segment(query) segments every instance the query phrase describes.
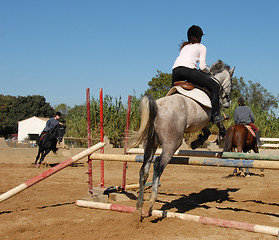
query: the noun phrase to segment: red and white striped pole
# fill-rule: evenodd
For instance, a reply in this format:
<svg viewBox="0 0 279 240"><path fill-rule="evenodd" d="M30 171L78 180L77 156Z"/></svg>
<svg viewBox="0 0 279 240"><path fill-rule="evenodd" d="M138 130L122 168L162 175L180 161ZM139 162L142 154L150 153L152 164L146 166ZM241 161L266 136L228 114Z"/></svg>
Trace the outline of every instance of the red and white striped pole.
<svg viewBox="0 0 279 240"><path fill-rule="evenodd" d="M0 202L1 202L11 197L24 190L41 181L54 174L70 165L75 162L89 155L103 147L106 144L101 142L87 149L63 162L48 170L27 181L12 189L1 195L0 196Z"/></svg>
<svg viewBox="0 0 279 240"><path fill-rule="evenodd" d="M245 230L247 231L260 233L277 236L279 232L279 228L275 227L260 225L253 224L240 222L235 221L225 220L214 218L204 217L200 216L181 213L170 212L158 210L152 210L151 215L157 217L162 218L173 217L178 218L184 220L188 220L201 223L207 225L214 225L222 227L231 228L241 230ZM136 207L134 207L119 205L103 203L88 201L80 200L76 201L77 206L84 207L100 209L115 211L121 212L132 213L136 211Z"/></svg>
<svg viewBox="0 0 279 240"><path fill-rule="evenodd" d="M103 90L101 87L100 92L100 141L102 142L104 141L104 137L103 120ZM104 162L105 161L101 160L101 183L100 185L103 189L104 187ZM102 154L104 153L104 149L103 147L100 151L101 155Z"/></svg>

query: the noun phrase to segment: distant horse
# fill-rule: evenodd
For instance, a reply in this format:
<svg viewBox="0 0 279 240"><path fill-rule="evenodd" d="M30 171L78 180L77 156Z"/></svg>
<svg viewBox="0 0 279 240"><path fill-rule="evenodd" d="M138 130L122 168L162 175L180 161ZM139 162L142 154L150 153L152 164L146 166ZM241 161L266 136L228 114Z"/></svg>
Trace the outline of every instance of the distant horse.
<svg viewBox="0 0 279 240"><path fill-rule="evenodd" d="M207 108L191 98L176 93L157 100L156 101L149 96L145 95L141 100L141 125L134 143L129 147L133 147L143 142L144 144L144 161L139 174L139 182L140 186L139 191L139 196L137 202L137 208L141 214L143 204L144 186L148 178L150 166L157 148L160 143L162 147L162 154L156 160L154 164L154 170L152 188L149 210L151 210L157 198L159 180L165 168L172 158L174 153L182 143L184 135L184 133L192 133L205 128L210 121L212 112L211 108ZM230 99L229 99L231 88L231 79L234 70L220 61L217 61L221 68L212 76L220 83L221 89L220 97L223 101L223 104L230 105Z"/></svg>
<svg viewBox="0 0 279 240"><path fill-rule="evenodd" d="M57 142L61 142L65 133L66 126L58 124L56 128L51 132L44 133L37 141L37 143L39 147L38 152L34 165L39 167L46 156L50 151L53 151L55 154L58 149L57 147L56 149ZM38 159L39 161L39 163L37 165Z"/></svg>
<svg viewBox="0 0 279 240"><path fill-rule="evenodd" d="M252 134L245 125L241 124L237 124L228 128L226 136L225 135L224 147L223 151L226 152L231 152L229 151L235 152L236 149L237 151L238 152L247 152L251 150L252 150L256 153L260 153L259 152L257 144L256 137L252 135ZM241 172L241 176L245 177L245 173L244 173L242 168L239 168ZM248 168L246 168L246 176L250 176L250 173ZM233 173L236 177L237 173L237 168L235 168ZM263 169L259 170L261 171L260 176L264 176Z"/></svg>

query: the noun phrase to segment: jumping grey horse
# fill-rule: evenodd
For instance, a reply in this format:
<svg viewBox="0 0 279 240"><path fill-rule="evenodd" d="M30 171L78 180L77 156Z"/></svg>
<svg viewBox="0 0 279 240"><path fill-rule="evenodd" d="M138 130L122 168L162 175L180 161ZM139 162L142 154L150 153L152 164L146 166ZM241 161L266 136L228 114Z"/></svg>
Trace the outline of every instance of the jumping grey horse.
<svg viewBox="0 0 279 240"><path fill-rule="evenodd" d="M180 94L174 94L155 100L146 94L141 100L141 123L140 128L134 141L131 145L131 148L143 142L144 146L144 161L139 173L139 184L140 184L138 200L136 205L142 217L142 213L144 190L144 186L148 178L150 166L157 148L160 143L162 147L162 154L155 159L153 177L152 190L150 199L149 212L150 213L157 198L158 190L159 180L166 166L172 158L175 152L180 146L182 144L184 133L193 133L205 128L211 119L211 109L203 106L195 100ZM234 70L219 60L217 63L213 64L211 68L214 72L212 74L214 79L220 83L220 95L223 105L229 108L230 104L231 80Z"/></svg>

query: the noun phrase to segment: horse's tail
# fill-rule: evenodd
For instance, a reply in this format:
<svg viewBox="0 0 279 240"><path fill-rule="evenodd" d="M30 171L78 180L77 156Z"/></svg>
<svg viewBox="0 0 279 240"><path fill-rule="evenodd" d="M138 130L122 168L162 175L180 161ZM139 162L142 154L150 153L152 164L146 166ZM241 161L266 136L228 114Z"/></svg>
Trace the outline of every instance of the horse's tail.
<svg viewBox="0 0 279 240"><path fill-rule="evenodd" d="M229 127L226 134L224 143L224 147L223 151L226 152L230 152L232 150L233 142L234 130L235 130L234 126L230 126L232 127Z"/></svg>
<svg viewBox="0 0 279 240"><path fill-rule="evenodd" d="M36 140L36 143L38 147L40 144L40 135Z"/></svg>
<svg viewBox="0 0 279 240"><path fill-rule="evenodd" d="M148 95L144 95L142 99L141 100L140 106L141 116L141 122L139 131L137 133L133 142L128 148L132 148L138 145L142 142L144 144L150 139L156 136L155 133L154 124L154 120L157 113L157 105L155 101L152 97Z"/></svg>

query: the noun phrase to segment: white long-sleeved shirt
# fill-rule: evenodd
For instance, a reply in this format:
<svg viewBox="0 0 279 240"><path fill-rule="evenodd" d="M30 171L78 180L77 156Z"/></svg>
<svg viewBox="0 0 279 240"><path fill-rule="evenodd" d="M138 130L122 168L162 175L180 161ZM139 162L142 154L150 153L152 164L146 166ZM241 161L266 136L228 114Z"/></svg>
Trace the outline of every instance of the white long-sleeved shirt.
<svg viewBox="0 0 279 240"><path fill-rule="evenodd" d="M181 66L187 67L193 69L197 69L197 64L199 61L199 68L203 71L207 73L211 70L210 69L207 65L206 62L206 47L200 43L197 43L193 44L189 43L182 48L179 55L176 60L174 64L172 69Z"/></svg>

